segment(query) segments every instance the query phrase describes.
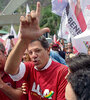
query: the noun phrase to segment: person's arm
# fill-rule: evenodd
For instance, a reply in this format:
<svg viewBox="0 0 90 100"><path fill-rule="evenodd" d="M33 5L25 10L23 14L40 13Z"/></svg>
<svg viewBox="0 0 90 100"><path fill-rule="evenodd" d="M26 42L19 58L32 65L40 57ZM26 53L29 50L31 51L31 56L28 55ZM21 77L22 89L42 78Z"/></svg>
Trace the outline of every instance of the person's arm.
<svg viewBox="0 0 90 100"><path fill-rule="evenodd" d="M21 16L20 21L20 33L21 33L18 41L11 52L10 53L7 59L4 70L5 70L6 73L10 74L14 75L12 74L17 74L19 70L19 65L20 63L25 50L26 50L26 49L28 45L31 41L36 39L38 38L43 34L50 31L49 28L46 28L40 29L39 25L40 9L40 4L41 3L37 2L37 7L36 11L31 11L31 13L26 16L27 17Z"/></svg>
<svg viewBox="0 0 90 100"><path fill-rule="evenodd" d="M0 91L2 91L7 97L8 95L8 99L9 98L12 100L20 100L23 94L22 90L20 89L22 88L19 88L15 89L9 86L5 83L3 82L1 78L0 79Z"/></svg>

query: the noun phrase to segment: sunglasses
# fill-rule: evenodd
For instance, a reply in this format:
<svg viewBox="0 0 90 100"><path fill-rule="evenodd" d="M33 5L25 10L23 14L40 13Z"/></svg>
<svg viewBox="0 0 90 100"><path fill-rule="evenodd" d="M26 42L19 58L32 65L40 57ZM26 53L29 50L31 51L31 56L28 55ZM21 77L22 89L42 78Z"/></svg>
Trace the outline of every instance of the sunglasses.
<svg viewBox="0 0 90 100"><path fill-rule="evenodd" d="M66 54L69 54L73 52L71 52L66 52Z"/></svg>

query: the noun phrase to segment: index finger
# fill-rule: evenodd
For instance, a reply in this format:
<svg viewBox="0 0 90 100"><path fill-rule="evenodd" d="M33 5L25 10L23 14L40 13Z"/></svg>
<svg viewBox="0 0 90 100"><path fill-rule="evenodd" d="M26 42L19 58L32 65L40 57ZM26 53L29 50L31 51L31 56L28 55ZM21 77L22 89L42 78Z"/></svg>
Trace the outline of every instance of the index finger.
<svg viewBox="0 0 90 100"><path fill-rule="evenodd" d="M37 2L37 6L36 11L37 16L40 17L40 9L41 5L40 2Z"/></svg>

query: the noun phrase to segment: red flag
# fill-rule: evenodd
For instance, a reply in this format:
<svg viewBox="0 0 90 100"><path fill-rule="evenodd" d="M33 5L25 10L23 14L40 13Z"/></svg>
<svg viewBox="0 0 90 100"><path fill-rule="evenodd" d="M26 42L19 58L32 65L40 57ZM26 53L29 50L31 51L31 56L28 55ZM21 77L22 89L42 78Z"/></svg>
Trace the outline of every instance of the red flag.
<svg viewBox="0 0 90 100"><path fill-rule="evenodd" d="M73 48L73 52L74 54L78 54L79 53L77 49L74 47Z"/></svg>

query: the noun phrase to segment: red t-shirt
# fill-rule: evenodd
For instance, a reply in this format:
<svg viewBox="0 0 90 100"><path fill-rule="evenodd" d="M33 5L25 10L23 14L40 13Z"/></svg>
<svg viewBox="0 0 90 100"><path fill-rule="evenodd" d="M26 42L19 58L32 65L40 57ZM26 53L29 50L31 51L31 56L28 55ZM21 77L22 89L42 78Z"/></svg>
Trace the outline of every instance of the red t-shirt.
<svg viewBox="0 0 90 100"><path fill-rule="evenodd" d="M21 79L21 80L16 82L12 80L8 74L4 73L2 77L2 79L7 85L12 86L10 87L17 89L15 88L20 88L22 85L23 82L24 84L25 80ZM12 100L7 96L5 95L7 94L4 94L0 89L0 100ZM23 95L20 100L28 100L28 96L27 95Z"/></svg>
<svg viewBox="0 0 90 100"><path fill-rule="evenodd" d="M2 77L1 78L6 84L14 88L15 88L15 83L10 77L8 74L4 73ZM7 96L0 90L0 100L12 100L7 97L9 96Z"/></svg>
<svg viewBox="0 0 90 100"><path fill-rule="evenodd" d="M67 84L67 80L65 78L66 74L67 76L68 71L68 67L59 63L52 61L51 65L46 69L41 71L39 71L35 69L33 64L31 63L25 63L26 67L26 72L24 76L25 79L27 79L27 82L29 86L29 100L50 100L48 99L53 100L65 100L65 88Z"/></svg>

